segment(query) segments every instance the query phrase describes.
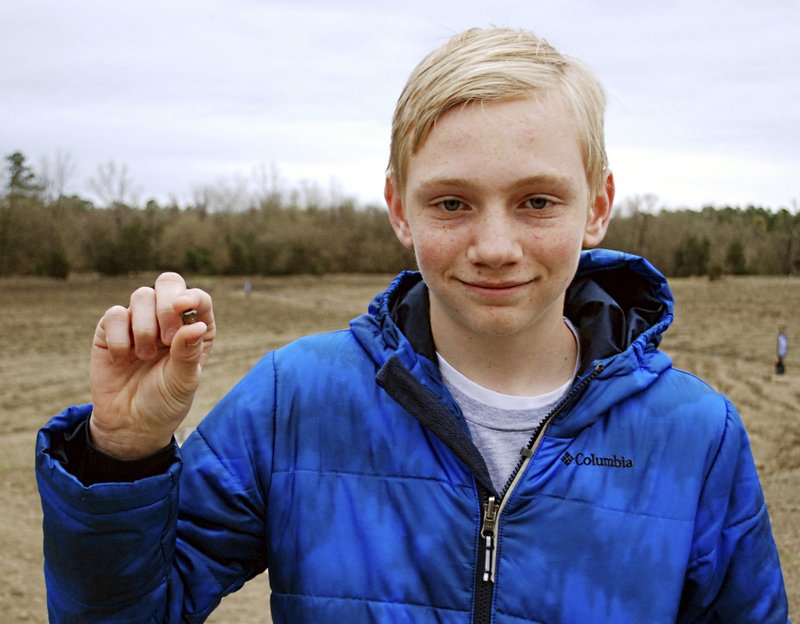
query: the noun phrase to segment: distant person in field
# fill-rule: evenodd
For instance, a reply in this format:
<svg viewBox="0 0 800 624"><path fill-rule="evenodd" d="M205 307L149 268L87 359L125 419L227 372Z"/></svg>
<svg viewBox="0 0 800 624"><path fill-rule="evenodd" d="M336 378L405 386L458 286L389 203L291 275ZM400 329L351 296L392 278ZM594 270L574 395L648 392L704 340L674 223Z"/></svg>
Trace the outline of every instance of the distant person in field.
<svg viewBox="0 0 800 624"><path fill-rule="evenodd" d="M385 194L390 222L401 243L414 251L419 271L401 273L346 330L303 338L265 356L178 448L173 435L189 410L217 334L210 296L169 272L132 294L129 307L110 307L98 323L91 356L92 405L71 407L45 425L38 437L37 471L44 514L44 552L50 616L53 622L202 622L224 596L268 568L274 623L554 623L787 623L787 603L779 559L747 437L734 405L694 376L675 369L658 346L673 317L673 299L664 277L643 258L597 249L608 227L615 190L604 147L604 94L589 70L528 32L493 28L461 32L422 61L409 78L395 109ZM198 322L182 325L182 315L194 311Z"/></svg>
<svg viewBox="0 0 800 624"><path fill-rule="evenodd" d="M776 373L782 376L785 372L785 360L788 354L788 338L785 326L780 326L778 331L777 340L777 346Z"/></svg>

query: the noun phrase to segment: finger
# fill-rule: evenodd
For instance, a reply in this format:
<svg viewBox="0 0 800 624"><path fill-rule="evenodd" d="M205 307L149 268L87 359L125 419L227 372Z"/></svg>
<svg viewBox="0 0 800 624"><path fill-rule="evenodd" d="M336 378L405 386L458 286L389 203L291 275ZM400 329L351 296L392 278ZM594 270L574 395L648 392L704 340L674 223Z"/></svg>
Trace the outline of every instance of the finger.
<svg viewBox="0 0 800 624"><path fill-rule="evenodd" d="M130 304L131 331L133 338L135 352L137 357L144 360L150 359L156 355L158 347L159 332L156 314L155 292L153 288L143 287L138 289L131 295Z"/></svg>
<svg viewBox="0 0 800 624"><path fill-rule="evenodd" d="M175 311L175 300L186 293L186 285L184 280L179 274L168 272L160 275L157 279L155 285L155 311L160 333L161 340L165 345L169 346L178 329L183 325L180 317L180 313Z"/></svg>
<svg viewBox="0 0 800 624"><path fill-rule="evenodd" d="M95 346L107 349L112 362L127 359L131 349L131 333L129 312L125 307L117 305L109 308L99 322L95 334Z"/></svg>

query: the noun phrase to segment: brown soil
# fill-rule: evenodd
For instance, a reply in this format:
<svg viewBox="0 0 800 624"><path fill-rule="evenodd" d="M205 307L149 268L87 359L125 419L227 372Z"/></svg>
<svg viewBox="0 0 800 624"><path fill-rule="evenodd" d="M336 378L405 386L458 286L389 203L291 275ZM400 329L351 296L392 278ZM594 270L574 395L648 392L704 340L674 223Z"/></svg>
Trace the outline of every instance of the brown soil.
<svg viewBox="0 0 800 624"><path fill-rule="evenodd" d="M33 471L33 451L36 429L66 405L88 402L88 350L96 321L108 305L127 302L128 293L142 283L151 282L154 276L112 279L78 276L65 282L42 279L0 279L3 322L0 328L0 489L2 499L0 547L4 561L0 583L0 607L3 622L47 622L41 551L41 514ZM796 323L796 311L800 306L800 281L787 278L727 278L719 281L679 280L673 283L677 304L676 321L662 345L680 367L692 370L733 398L746 422L768 503L792 606L800 600L800 389L800 327ZM218 343L204 374L204 383L186 425L190 427L267 351L303 334L346 326L348 319L364 310L371 297L387 283L386 276L332 276L253 280L253 294L245 296L240 279L197 278L193 283L212 292L220 331ZM261 576L225 600L209 622L222 623L269 622L266 577ZM793 342L784 377L772 374L777 325L785 322Z"/></svg>

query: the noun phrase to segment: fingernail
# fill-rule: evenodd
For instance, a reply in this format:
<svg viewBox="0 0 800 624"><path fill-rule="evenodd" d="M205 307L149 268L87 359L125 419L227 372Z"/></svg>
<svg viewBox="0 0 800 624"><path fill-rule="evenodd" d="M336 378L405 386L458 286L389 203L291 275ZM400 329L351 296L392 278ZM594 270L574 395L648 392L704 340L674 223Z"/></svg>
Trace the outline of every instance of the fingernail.
<svg viewBox="0 0 800 624"><path fill-rule="evenodd" d="M166 329L164 337L164 342L169 345L177 332L177 328L171 327Z"/></svg>

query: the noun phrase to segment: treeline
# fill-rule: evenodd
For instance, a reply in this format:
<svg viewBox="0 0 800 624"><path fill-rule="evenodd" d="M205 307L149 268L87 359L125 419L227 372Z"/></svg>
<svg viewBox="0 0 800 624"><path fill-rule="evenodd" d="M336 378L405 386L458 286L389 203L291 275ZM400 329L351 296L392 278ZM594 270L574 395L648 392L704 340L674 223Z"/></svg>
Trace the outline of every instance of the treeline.
<svg viewBox="0 0 800 624"><path fill-rule="evenodd" d="M0 275L42 275L65 278L72 272L95 272L112 275L151 270L175 270L189 274L278 275L307 273L356 272L394 273L414 265L413 255L397 242L383 207L363 207L346 198L325 199L313 189L282 191L273 183L259 193L241 194L224 188L205 187L188 206L160 205L151 199L142 207L127 199L125 189L131 187L124 168L104 167L94 184L107 198L101 208L85 198L54 190L53 180L33 170L19 151L6 157L6 174L0 197ZM800 272L800 212L783 209L775 211L762 207L705 207L699 210L664 210L651 195L624 199L616 213L603 246L644 255L669 276L707 275L713 279L724 274L795 274Z"/></svg>
<svg viewBox="0 0 800 624"><path fill-rule="evenodd" d="M246 198L226 188L201 188L193 205L181 207L174 203L165 207L152 200L137 208L117 199L100 208L85 198L60 194L53 197L19 152L6 158L8 169L4 191L0 197L0 275L34 274L65 278L70 272L95 271L109 276L148 270L174 270L190 274L273 275L342 272L394 273L414 266L413 255L398 244L383 208L358 206L348 198L324 203L321 192L311 190L282 192L275 189ZM119 178L116 185L109 180L108 188L124 186Z"/></svg>
<svg viewBox="0 0 800 624"><path fill-rule="evenodd" d="M800 273L800 212L785 209L773 210L758 206L734 207L726 206L722 207L706 206L699 210L666 210L657 206L657 200L652 196L629 198L623 201L612 221L604 246L643 255L667 275L676 277L704 275L713 279L725 274L736 275L784 275Z"/></svg>

